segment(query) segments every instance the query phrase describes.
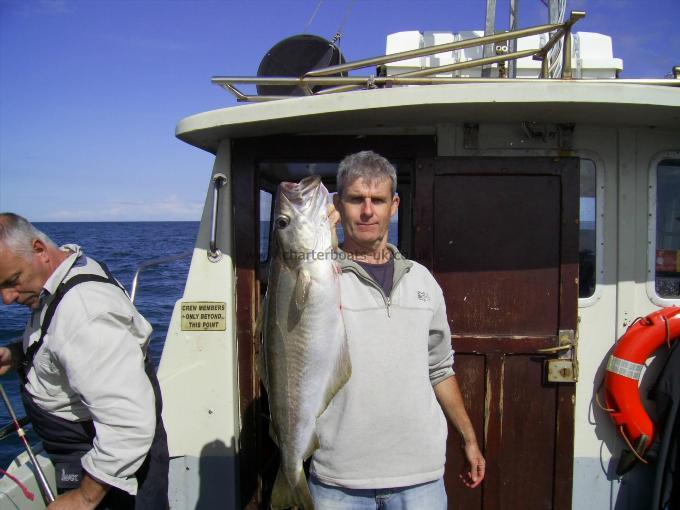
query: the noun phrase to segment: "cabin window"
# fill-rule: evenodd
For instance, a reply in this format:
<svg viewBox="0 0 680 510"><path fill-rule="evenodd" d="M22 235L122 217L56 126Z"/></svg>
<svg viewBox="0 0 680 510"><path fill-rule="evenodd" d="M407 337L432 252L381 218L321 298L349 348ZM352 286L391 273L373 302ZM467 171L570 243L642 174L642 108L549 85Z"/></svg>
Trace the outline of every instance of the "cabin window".
<svg viewBox="0 0 680 510"><path fill-rule="evenodd" d="M658 296L663 298L676 299L680 298L680 160L662 160L656 168L656 210L655 269L655 289Z"/></svg>
<svg viewBox="0 0 680 510"><path fill-rule="evenodd" d="M272 194L268 191L261 189L259 195L259 201L260 205L259 210L260 217L259 218L259 243L260 261L264 263L268 260L269 244L269 229L272 211Z"/></svg>
<svg viewBox="0 0 680 510"><path fill-rule="evenodd" d="M579 298L586 298L591 296L595 293L596 277L596 242L597 178L596 166L593 161L588 159L580 159L580 203L579 226Z"/></svg>

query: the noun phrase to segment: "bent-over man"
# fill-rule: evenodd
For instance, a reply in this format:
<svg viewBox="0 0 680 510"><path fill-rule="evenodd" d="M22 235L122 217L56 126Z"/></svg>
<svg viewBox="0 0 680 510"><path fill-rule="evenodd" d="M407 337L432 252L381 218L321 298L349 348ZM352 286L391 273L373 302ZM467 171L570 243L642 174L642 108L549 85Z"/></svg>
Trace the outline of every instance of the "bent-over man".
<svg viewBox="0 0 680 510"><path fill-rule="evenodd" d="M5 304L18 303L31 308L32 314L21 341L0 349L0 376L12 368L19 370L25 410L56 469L58 495L49 510L102 509L168 509L168 462L167 440L161 417L161 395L156 377L146 351L152 328L134 307L124 289L103 264L85 256L79 246L71 244L59 248L49 238L20 216L3 212L0 216L0 291Z"/></svg>
<svg viewBox="0 0 680 510"><path fill-rule="evenodd" d="M317 510L364 509L447 509L447 499L443 481L448 417L461 436L468 466L460 477L468 487L477 487L484 477L485 464L453 370L453 352L442 290L425 267L402 256L394 245L388 244L388 231L391 218L398 212L399 198L396 194L396 171L386 159L370 150L347 156L339 165L334 201L346 237L338 256L342 271L341 280L342 307L352 363L352 376L319 419L317 427L320 445L313 455L310 487Z"/></svg>

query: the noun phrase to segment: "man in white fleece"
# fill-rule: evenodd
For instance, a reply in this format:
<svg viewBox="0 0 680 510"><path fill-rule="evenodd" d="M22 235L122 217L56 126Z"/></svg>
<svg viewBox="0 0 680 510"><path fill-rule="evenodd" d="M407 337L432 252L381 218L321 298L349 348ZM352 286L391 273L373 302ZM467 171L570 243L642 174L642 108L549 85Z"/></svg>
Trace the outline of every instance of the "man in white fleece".
<svg viewBox="0 0 680 510"><path fill-rule="evenodd" d="M320 445L313 455L310 488L318 510L363 509L447 509L447 500L443 479L448 418L461 435L468 464L460 479L470 488L478 486L484 478L485 464L453 370L453 354L442 289L424 266L404 258L388 241L389 223L398 210L395 169L386 159L370 151L364 151L347 157L339 165L335 203L346 237L338 257L342 269L341 284L343 313L352 363L352 376L320 418L317 427Z"/></svg>

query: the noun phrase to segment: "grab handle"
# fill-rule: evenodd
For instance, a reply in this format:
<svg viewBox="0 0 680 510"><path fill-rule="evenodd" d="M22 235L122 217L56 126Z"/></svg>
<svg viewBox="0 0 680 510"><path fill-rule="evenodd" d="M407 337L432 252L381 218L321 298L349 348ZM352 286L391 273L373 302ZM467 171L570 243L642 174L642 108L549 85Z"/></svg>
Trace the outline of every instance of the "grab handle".
<svg viewBox="0 0 680 510"><path fill-rule="evenodd" d="M217 225L218 211L219 195L220 189L227 183L227 177L222 173L218 173L213 176L213 204L212 209L211 230L210 245L208 255L208 259L212 262L216 262L220 260L222 255L221 251L217 247L217 241L216 237L217 233Z"/></svg>

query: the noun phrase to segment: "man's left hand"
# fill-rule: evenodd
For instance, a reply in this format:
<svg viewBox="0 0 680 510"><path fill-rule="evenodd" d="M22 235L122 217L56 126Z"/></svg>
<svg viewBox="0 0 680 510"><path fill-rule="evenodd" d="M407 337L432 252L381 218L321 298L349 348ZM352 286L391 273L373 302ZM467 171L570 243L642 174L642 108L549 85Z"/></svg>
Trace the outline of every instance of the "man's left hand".
<svg viewBox="0 0 680 510"><path fill-rule="evenodd" d="M483 481L485 474L485 460L476 442L464 445L464 451L467 461L467 470L460 474L460 479L462 480L463 484L470 488L475 488Z"/></svg>

